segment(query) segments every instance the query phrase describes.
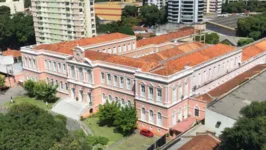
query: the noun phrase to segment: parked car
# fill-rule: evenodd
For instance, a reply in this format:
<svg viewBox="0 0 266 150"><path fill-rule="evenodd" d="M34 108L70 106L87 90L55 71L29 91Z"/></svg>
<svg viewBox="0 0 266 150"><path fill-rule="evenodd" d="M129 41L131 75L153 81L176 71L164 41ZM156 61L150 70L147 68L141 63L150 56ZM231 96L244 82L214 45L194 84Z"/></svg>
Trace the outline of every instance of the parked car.
<svg viewBox="0 0 266 150"><path fill-rule="evenodd" d="M154 135L152 132L147 129L142 129L140 132L140 134L145 136L148 137L153 137Z"/></svg>

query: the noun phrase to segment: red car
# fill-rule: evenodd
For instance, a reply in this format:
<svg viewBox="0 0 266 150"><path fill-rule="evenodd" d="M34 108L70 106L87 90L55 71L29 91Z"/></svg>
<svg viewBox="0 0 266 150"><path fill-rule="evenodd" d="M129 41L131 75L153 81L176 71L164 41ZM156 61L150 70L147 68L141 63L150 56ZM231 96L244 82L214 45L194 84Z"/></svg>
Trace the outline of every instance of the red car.
<svg viewBox="0 0 266 150"><path fill-rule="evenodd" d="M148 137L153 137L154 135L152 132L147 129L142 129L140 132L140 134L145 136Z"/></svg>

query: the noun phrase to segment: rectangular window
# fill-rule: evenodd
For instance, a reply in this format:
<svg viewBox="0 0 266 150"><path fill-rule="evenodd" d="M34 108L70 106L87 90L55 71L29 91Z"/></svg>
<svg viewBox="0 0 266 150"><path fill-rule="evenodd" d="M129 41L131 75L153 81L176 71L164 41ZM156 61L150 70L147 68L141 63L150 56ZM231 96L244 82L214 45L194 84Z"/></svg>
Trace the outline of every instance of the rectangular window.
<svg viewBox="0 0 266 150"><path fill-rule="evenodd" d="M52 70L52 65L51 61L49 61L49 65L48 70Z"/></svg>
<svg viewBox="0 0 266 150"><path fill-rule="evenodd" d="M149 87L149 93L148 97L149 99L153 99L153 87Z"/></svg>
<svg viewBox="0 0 266 150"><path fill-rule="evenodd" d="M65 85L66 90L68 90L68 84L66 82Z"/></svg>
<svg viewBox="0 0 266 150"><path fill-rule="evenodd" d="M71 66L71 75L74 80L76 78L75 73L75 67L73 66Z"/></svg>
<svg viewBox="0 0 266 150"><path fill-rule="evenodd" d="M114 76L114 86L117 87L118 87L118 78L115 74Z"/></svg>
<svg viewBox="0 0 266 150"><path fill-rule="evenodd" d="M157 89L157 100L158 102L162 102L162 89Z"/></svg>
<svg viewBox="0 0 266 150"><path fill-rule="evenodd" d="M130 80L128 77L126 81L126 86L128 87L126 87L129 91L130 89L130 83L131 85Z"/></svg>
<svg viewBox="0 0 266 150"><path fill-rule="evenodd" d="M124 88L124 77L120 77L120 88Z"/></svg>
<svg viewBox="0 0 266 150"><path fill-rule="evenodd" d="M111 54L112 53L111 48L108 48L108 53Z"/></svg>
<svg viewBox="0 0 266 150"><path fill-rule="evenodd" d="M31 68L32 67L31 60L29 57L29 67Z"/></svg>
<svg viewBox="0 0 266 150"><path fill-rule="evenodd" d="M144 97L145 97L145 85L141 85L141 96Z"/></svg>
<svg viewBox="0 0 266 150"><path fill-rule="evenodd" d="M79 68L79 77L80 81L84 81L83 69L81 68Z"/></svg>
<svg viewBox="0 0 266 150"><path fill-rule="evenodd" d="M101 76L101 83L105 83L105 75L102 71Z"/></svg>
<svg viewBox="0 0 266 150"><path fill-rule="evenodd" d="M128 47L129 52L131 49L131 44L129 42Z"/></svg>
<svg viewBox="0 0 266 150"><path fill-rule="evenodd" d="M174 103L177 99L177 91L175 86L172 90L172 97Z"/></svg>
<svg viewBox="0 0 266 150"><path fill-rule="evenodd" d="M107 74L107 85L111 85L111 74Z"/></svg>
<svg viewBox="0 0 266 150"><path fill-rule="evenodd" d="M183 86L181 82L178 87L178 100L181 100L183 97Z"/></svg>
<svg viewBox="0 0 266 150"><path fill-rule="evenodd" d="M60 89L63 89L63 83L64 82L60 81Z"/></svg>

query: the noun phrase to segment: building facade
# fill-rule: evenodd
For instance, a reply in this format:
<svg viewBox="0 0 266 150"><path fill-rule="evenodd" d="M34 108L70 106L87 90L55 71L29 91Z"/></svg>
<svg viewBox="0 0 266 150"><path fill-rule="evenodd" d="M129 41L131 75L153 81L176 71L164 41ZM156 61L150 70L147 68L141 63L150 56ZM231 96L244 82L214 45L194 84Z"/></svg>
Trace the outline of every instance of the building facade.
<svg viewBox="0 0 266 150"><path fill-rule="evenodd" d="M0 1L0 6L6 6L10 8L10 13L13 14L19 12L24 12L24 1L22 0L15 0L17 1L13 0L3 0L5 1Z"/></svg>
<svg viewBox="0 0 266 150"><path fill-rule="evenodd" d="M36 39L36 43L54 43L58 42L84 38L85 37L91 37L96 35L96 29L94 7L94 1L84 0L85 1L75 0L72 1L68 0L62 0L58 1L48 0L32 0L32 12L34 23L34 27Z"/></svg>
<svg viewBox="0 0 266 150"><path fill-rule="evenodd" d="M214 13L221 14L222 12L222 0L205 0L204 3L204 12L207 13Z"/></svg>
<svg viewBox="0 0 266 150"><path fill-rule="evenodd" d="M158 7L158 9L160 9L164 7L165 6L166 6L167 1L165 0L143 0L143 7L146 3L146 5L154 5Z"/></svg>
<svg viewBox="0 0 266 150"><path fill-rule="evenodd" d="M202 0L189 0L185 1L179 0L169 0L168 3L168 22L172 23L176 23L191 24L202 22L203 15L204 11L204 1Z"/></svg>
<svg viewBox="0 0 266 150"><path fill-rule="evenodd" d="M27 79L40 80L44 80L49 83L59 85L58 90L58 95L62 97L70 97L87 105L86 110L83 115L87 116L98 110L99 105L103 104L107 101L117 101L123 106L135 106L137 111L138 123L138 128L148 128L153 132L160 135L167 133L180 122L191 117L201 120L205 118L205 109L210 101L203 99L198 99L194 96L203 94L231 79L235 76L259 63L265 63L266 54L263 49L257 53L250 54L245 50L221 44L213 45L207 45L195 42L181 43L174 40L185 36L191 36L194 31L190 29L185 29L168 35L153 37L157 39L146 39L137 41L135 36L129 36L117 33L98 36L93 38L89 38L73 41L55 44L34 45L21 48L24 66L24 73ZM254 44L264 47L266 40ZM157 47L154 45L171 45L168 47ZM147 44L149 40L153 41Z"/></svg>

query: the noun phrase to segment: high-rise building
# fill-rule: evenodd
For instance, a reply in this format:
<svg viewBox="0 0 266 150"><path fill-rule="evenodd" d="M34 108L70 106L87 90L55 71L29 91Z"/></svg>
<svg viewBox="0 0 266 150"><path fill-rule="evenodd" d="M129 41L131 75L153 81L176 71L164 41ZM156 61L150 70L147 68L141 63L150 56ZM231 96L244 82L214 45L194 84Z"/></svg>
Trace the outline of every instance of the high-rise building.
<svg viewBox="0 0 266 150"><path fill-rule="evenodd" d="M32 13L34 21L35 34L37 43L54 43L58 42L84 38L85 37L91 37L96 35L96 28L94 8L94 2L89 0L32 0Z"/></svg>
<svg viewBox="0 0 266 150"><path fill-rule="evenodd" d="M187 1L181 0L168 0L168 22L173 23L180 23L189 24L198 23L202 21L204 8L204 1L202 0L185 0Z"/></svg>
<svg viewBox="0 0 266 150"><path fill-rule="evenodd" d="M205 13L216 13L220 14L222 11L222 0L205 0L204 3L204 7Z"/></svg>

